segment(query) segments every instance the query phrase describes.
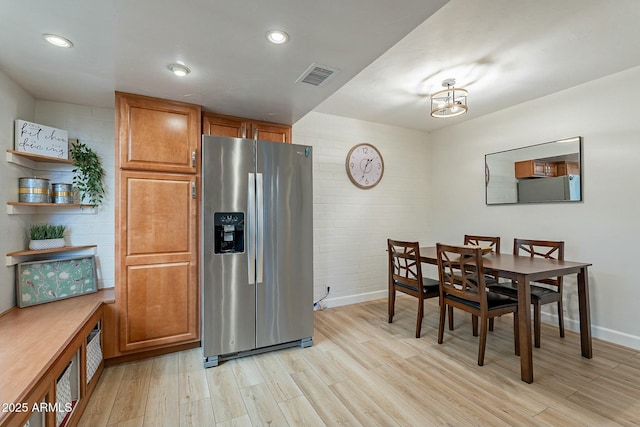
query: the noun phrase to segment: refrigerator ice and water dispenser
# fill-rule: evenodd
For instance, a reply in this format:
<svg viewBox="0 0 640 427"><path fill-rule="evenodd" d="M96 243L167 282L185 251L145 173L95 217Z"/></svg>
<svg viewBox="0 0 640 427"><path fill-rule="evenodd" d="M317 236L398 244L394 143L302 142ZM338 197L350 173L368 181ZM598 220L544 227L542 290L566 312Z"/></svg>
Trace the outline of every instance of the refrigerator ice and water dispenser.
<svg viewBox="0 0 640 427"><path fill-rule="evenodd" d="M221 254L244 253L244 212L214 212L214 254Z"/></svg>

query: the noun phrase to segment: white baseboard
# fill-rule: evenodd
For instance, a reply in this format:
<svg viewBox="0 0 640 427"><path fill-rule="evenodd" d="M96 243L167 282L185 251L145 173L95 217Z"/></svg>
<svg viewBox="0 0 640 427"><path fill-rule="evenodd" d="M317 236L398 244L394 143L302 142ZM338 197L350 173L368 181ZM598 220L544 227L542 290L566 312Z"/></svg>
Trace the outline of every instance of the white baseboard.
<svg viewBox="0 0 640 427"><path fill-rule="evenodd" d="M335 307L354 304L369 301L385 298L387 298L388 294L388 290L384 290L364 293L353 295L346 296L342 297L328 298L323 300L326 308Z"/></svg>
<svg viewBox="0 0 640 427"><path fill-rule="evenodd" d="M631 348L636 350L640 350L640 337L602 327L592 325L592 338L596 338L605 341ZM564 321L565 329L580 333L579 320L568 319L565 317ZM542 312L541 317L542 322L557 326L558 321L556 315Z"/></svg>

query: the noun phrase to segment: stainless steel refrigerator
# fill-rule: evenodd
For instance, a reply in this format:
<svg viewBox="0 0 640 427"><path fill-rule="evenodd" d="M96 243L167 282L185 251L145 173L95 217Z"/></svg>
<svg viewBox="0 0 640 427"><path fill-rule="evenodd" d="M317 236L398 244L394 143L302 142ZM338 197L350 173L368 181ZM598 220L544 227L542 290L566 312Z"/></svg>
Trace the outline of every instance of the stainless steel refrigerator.
<svg viewBox="0 0 640 427"><path fill-rule="evenodd" d="M313 324L312 149L306 146L236 138L203 136L202 145L201 273L202 295L202 344L205 367L217 366L220 361L255 353L299 345L305 347L312 345Z"/></svg>

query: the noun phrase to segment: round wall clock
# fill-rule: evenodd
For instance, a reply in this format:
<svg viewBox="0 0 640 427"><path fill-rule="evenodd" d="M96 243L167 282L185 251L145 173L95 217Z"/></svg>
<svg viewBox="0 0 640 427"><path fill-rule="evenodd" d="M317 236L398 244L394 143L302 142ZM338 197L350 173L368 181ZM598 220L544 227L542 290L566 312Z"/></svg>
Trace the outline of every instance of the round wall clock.
<svg viewBox="0 0 640 427"><path fill-rule="evenodd" d="M361 143L354 146L349 152L346 159L346 172L353 184L362 189L368 189L373 187L379 183L384 173L384 164L383 159L380 153L373 145L366 143Z"/></svg>

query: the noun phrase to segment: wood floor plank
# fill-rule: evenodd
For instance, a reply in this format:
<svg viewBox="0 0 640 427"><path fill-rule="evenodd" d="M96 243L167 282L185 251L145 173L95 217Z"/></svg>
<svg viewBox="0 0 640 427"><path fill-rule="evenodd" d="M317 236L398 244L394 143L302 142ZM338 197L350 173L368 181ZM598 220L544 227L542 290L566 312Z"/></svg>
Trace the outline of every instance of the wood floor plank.
<svg viewBox="0 0 640 427"><path fill-rule="evenodd" d="M79 422L79 426L103 427L107 425L111 413L116 399L116 394L111 390L117 390L122 380L125 369L125 365L117 365L112 368L104 370L96 386L93 396L89 401Z"/></svg>
<svg viewBox="0 0 640 427"><path fill-rule="evenodd" d="M132 419L131 419L113 424L111 424L107 427L142 427L143 425L144 417L140 417Z"/></svg>
<svg viewBox="0 0 640 427"><path fill-rule="evenodd" d="M423 425L438 425L438 420L430 412L427 405L422 404L415 406L410 403L403 394L403 389L399 389L392 387L379 377L370 371L365 369L346 353L339 349L327 353L334 363L346 372L352 382L358 385L360 391L368 396L380 408L395 420L398 424L407 426L415 425L418 419ZM407 392L411 395L411 390Z"/></svg>
<svg viewBox="0 0 640 427"><path fill-rule="evenodd" d="M211 402L209 398L198 400L191 400L180 405L180 427L208 426L215 424L215 419Z"/></svg>
<svg viewBox="0 0 640 427"><path fill-rule="evenodd" d="M216 427L252 427L251 419L247 413L245 415L227 420L216 424ZM211 424L206 424L209 425Z"/></svg>
<svg viewBox="0 0 640 427"><path fill-rule="evenodd" d="M144 416L144 426L153 427L174 427L180 424L179 413L180 400L179 393L179 355L176 353L172 353L153 358L152 363L149 382L149 389Z"/></svg>
<svg viewBox="0 0 640 427"><path fill-rule="evenodd" d="M457 394L442 388L422 387L423 381L429 377L425 374L415 371L406 372L386 365L375 369L374 372L389 384L402 392L405 397L416 407L423 407L427 401L439 402L437 405L429 406L430 415L436 418L436 424L446 424L448 419L458 425L480 425L505 426L509 424L496 419L487 411L483 408L473 404ZM420 390L419 395L415 390Z"/></svg>
<svg viewBox="0 0 640 427"><path fill-rule="evenodd" d="M179 403L182 405L190 402L199 401L210 397L209 390L206 379L205 370L202 361L202 350L199 348L184 351L179 354L179 393L180 399Z"/></svg>
<svg viewBox="0 0 640 427"><path fill-rule="evenodd" d="M264 382L256 385L242 388L241 391L249 417L253 426L287 426L288 424L285 417L277 403L271 394L268 387Z"/></svg>
<svg viewBox="0 0 640 427"><path fill-rule="evenodd" d="M216 423L227 421L247 414L243 399L236 381L236 377L231 369L226 369L222 366L211 368L205 370L211 400Z"/></svg>
<svg viewBox="0 0 640 427"><path fill-rule="evenodd" d="M341 401L314 371L309 370L292 374L294 380L307 398L315 411L326 424L330 426L360 426L362 425L357 419Z"/></svg>
<svg viewBox="0 0 640 427"><path fill-rule="evenodd" d="M325 424L309 402L303 395L286 401L280 402L279 403L280 408L290 426L321 427L325 426Z"/></svg>
<svg viewBox="0 0 640 427"><path fill-rule="evenodd" d="M282 402L302 395L301 391L291 377L279 358L276 353L267 353L255 357L255 361L268 387L276 402Z"/></svg>
<svg viewBox="0 0 640 427"><path fill-rule="evenodd" d="M348 379L344 372L336 367L326 355L326 353L318 349L312 347L307 349L303 354L304 357L312 368L327 386L334 383Z"/></svg>
<svg viewBox="0 0 640 427"><path fill-rule="evenodd" d="M284 349L275 353L289 374L290 373L299 372L304 370L311 369L311 367L303 356L303 353L308 349L298 348L287 348L289 349Z"/></svg>
<svg viewBox="0 0 640 427"><path fill-rule="evenodd" d="M152 360L148 359L142 361L132 362L125 365L122 379L119 385L111 414L108 421L108 425L119 423L137 418L143 417L146 409L146 403L148 394Z"/></svg>
<svg viewBox="0 0 640 427"><path fill-rule="evenodd" d="M250 386L259 384L264 382L264 380L253 357L247 357L241 360L237 359L225 362L233 371L239 388L249 387Z"/></svg>
<svg viewBox="0 0 640 427"><path fill-rule="evenodd" d="M383 410L371 399L365 394L360 392L360 389L350 380L336 383L329 386L334 393L358 420L365 426L370 427L377 426L381 427L388 426L400 426L395 420Z"/></svg>

